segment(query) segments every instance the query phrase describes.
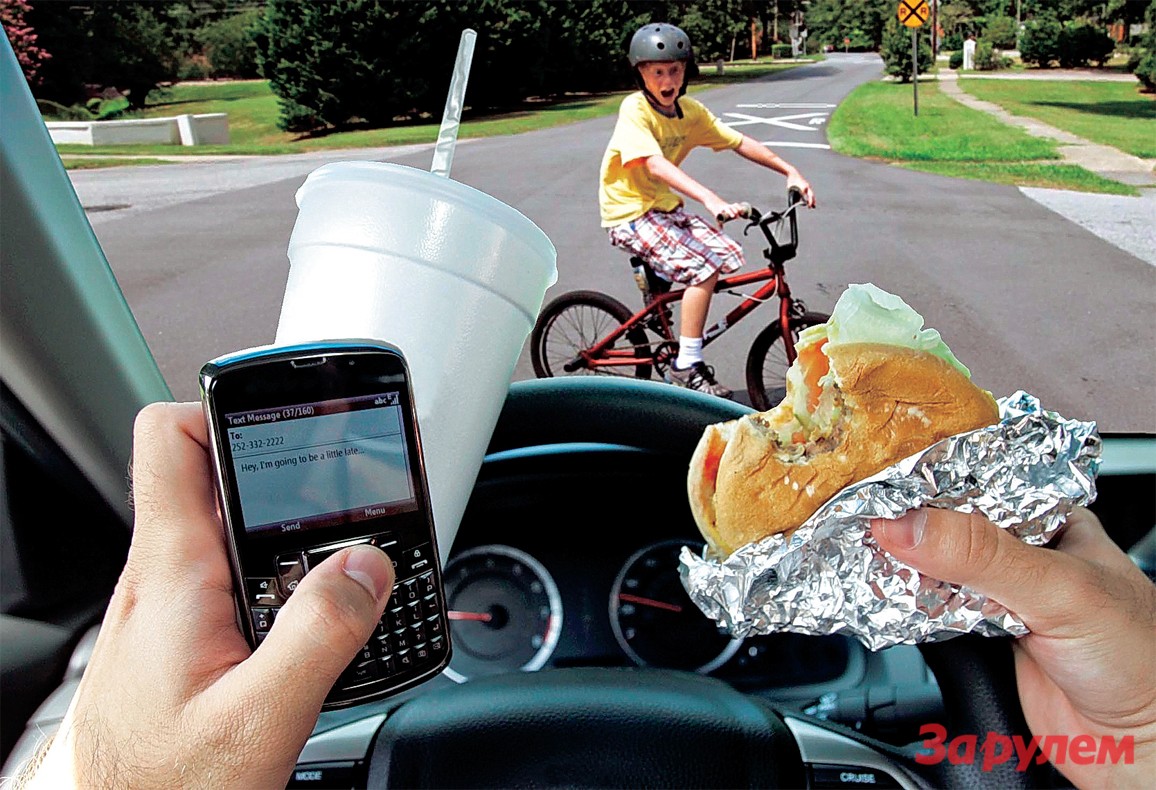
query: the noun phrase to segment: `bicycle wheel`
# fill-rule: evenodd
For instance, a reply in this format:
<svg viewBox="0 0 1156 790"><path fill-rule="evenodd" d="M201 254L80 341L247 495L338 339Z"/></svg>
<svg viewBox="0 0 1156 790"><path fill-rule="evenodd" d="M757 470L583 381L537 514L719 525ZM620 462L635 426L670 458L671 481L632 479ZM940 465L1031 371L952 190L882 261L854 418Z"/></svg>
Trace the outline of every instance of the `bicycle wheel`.
<svg viewBox="0 0 1156 790"><path fill-rule="evenodd" d="M650 379L652 370L651 364L593 368L581 367L571 372L564 371L564 365L579 358L579 352L589 348L628 320L633 314L623 303L603 293L591 291L574 291L559 296L543 309L536 322L531 335L531 360L536 375L540 378L568 375L609 375ZM650 359L650 346L644 328L635 327L611 347L619 352L633 348L639 357Z"/></svg>
<svg viewBox="0 0 1156 790"><path fill-rule="evenodd" d="M780 322L776 320L763 329L755 339L749 351L746 368L747 387L752 406L759 411L764 411L779 403L786 394L786 372L789 366L785 347L783 343ZM797 340L800 332L805 328L826 322L830 316L821 313L807 312L802 316L791 321L793 339Z"/></svg>

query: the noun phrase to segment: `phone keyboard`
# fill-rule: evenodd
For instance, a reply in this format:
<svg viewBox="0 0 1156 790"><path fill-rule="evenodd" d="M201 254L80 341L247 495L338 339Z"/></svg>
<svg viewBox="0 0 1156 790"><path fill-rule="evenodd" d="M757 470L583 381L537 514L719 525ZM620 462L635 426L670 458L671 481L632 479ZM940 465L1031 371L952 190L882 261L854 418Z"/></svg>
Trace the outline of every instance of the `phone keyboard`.
<svg viewBox="0 0 1156 790"><path fill-rule="evenodd" d="M268 634L280 610L307 572L333 554L353 545L369 543L384 550L393 561L396 578L386 610L372 636L339 678L329 696L330 701L349 700L374 693L376 689L403 685L424 675L444 661L449 649L447 626L435 573L436 555L430 542L407 547L394 533L383 533L367 538L343 542L278 556L275 577L251 577L246 579L256 642L260 644Z"/></svg>

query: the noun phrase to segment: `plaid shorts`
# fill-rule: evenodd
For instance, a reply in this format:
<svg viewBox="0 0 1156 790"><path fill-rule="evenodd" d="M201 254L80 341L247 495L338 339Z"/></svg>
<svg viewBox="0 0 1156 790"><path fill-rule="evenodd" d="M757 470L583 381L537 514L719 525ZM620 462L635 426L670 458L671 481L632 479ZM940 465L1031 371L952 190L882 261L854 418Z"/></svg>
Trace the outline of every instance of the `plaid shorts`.
<svg viewBox="0 0 1156 790"><path fill-rule="evenodd" d="M686 212L681 206L669 212L651 210L634 220L609 228L609 236L611 244L645 260L657 275L668 281L691 285L696 285L707 280L717 272L727 274L737 271L745 262L740 244L699 217Z"/></svg>

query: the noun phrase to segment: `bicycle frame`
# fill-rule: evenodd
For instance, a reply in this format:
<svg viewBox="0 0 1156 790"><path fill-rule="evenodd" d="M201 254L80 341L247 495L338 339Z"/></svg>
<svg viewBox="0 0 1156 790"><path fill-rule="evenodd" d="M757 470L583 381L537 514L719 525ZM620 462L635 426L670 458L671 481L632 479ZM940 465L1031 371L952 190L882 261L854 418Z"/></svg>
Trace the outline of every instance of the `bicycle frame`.
<svg viewBox="0 0 1156 790"><path fill-rule="evenodd" d="M779 297L779 316L788 362L793 362L796 356L793 338L790 330L792 298L784 273L783 265L772 261L768 269L719 279L714 289L714 293L763 281L769 281L746 298L719 321L707 328L703 335L703 346L708 345L774 295ZM648 305L590 348L579 353L585 368L592 369L603 367L630 366L655 363L655 354L640 356L633 350L608 348L620 338L656 315L663 326L661 334L666 341L673 341L673 330L665 308L682 299L687 289L683 288L656 296ZM566 365L564 369L571 372L581 366L576 361Z"/></svg>

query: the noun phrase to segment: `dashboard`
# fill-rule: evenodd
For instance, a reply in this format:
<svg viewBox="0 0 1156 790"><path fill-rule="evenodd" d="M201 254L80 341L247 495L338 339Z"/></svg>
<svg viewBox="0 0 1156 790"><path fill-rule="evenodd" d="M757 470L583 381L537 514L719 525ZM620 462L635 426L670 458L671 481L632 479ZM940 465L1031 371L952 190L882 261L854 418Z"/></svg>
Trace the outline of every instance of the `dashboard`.
<svg viewBox="0 0 1156 790"><path fill-rule="evenodd" d="M684 544L698 550L704 546L685 500L685 466L659 454L628 447L568 445L525 448L488 457L445 567L444 577L450 614L454 658L447 676L458 682L481 675L581 666L666 668L710 674L748 692L790 689L795 696L840 683L853 685L862 678L866 653L856 642L840 636L812 637L786 633L735 640L721 633L690 601L679 580L678 553Z"/></svg>

